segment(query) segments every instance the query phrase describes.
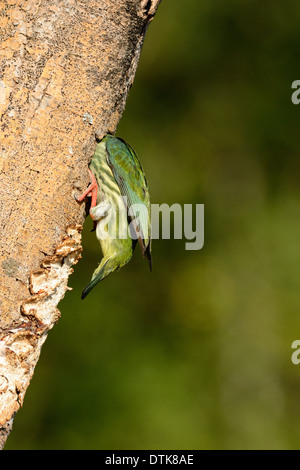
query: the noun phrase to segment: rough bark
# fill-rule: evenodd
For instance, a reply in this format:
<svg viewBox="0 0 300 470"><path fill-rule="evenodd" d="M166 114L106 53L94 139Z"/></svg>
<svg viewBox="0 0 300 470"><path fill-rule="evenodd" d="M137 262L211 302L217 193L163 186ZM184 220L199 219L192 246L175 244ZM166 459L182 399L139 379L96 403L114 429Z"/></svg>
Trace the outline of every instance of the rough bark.
<svg viewBox="0 0 300 470"><path fill-rule="evenodd" d="M146 29L156 10L160 0L1 0L0 5L0 276L1 281L0 302L0 447L4 444L12 425L14 415L21 405L48 332L59 319L58 303L64 296L72 266L79 260L81 251L81 230L84 217L84 207L75 201L74 196L86 187L89 179L87 169L96 144L96 137L101 138L108 132L114 133L124 108L127 95L134 77Z"/></svg>

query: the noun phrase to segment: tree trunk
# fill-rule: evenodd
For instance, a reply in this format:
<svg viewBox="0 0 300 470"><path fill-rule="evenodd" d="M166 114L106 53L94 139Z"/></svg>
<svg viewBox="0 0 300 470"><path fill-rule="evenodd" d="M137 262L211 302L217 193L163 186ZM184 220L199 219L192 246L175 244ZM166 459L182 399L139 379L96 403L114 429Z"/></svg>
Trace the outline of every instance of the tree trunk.
<svg viewBox="0 0 300 470"><path fill-rule="evenodd" d="M107 132L114 133L124 108L128 91L133 81L146 29L156 10L160 0L13 0L5 0L0 3L0 218L1 230L0 253L0 447L3 447L12 425L14 415L21 405L48 332L61 316L56 306L66 293L68 278L74 265L81 258L81 232L85 208L74 200L74 194L84 190L89 180L87 169L96 144L96 138L101 139Z"/></svg>

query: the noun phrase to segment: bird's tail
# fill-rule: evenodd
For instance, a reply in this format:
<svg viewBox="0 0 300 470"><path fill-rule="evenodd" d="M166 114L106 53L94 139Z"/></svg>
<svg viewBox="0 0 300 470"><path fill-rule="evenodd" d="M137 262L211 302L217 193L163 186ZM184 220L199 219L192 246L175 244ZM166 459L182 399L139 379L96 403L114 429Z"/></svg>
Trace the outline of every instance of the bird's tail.
<svg viewBox="0 0 300 470"><path fill-rule="evenodd" d="M130 259L132 255L132 250L131 246L126 252L122 252L120 256L115 254L109 257L105 257L102 259L100 264L93 274L91 282L87 285L85 289L83 290L81 298L84 299L93 288L96 284L113 272L119 269L127 263Z"/></svg>
<svg viewBox="0 0 300 470"><path fill-rule="evenodd" d="M107 273L105 273L105 267L108 262L108 259L102 266L102 262L100 265L95 271L91 281L84 289L81 296L81 299L84 299L93 288L96 284L97 284L109 274L109 272Z"/></svg>
<svg viewBox="0 0 300 470"><path fill-rule="evenodd" d="M84 289L81 296L81 299L84 299L93 288L101 279L96 279L96 278L88 284Z"/></svg>

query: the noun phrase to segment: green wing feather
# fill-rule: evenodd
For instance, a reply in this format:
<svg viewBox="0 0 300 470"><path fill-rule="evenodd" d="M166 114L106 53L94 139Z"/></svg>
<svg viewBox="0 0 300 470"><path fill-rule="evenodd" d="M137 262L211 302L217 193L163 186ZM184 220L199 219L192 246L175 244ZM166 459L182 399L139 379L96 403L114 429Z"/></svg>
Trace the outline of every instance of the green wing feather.
<svg viewBox="0 0 300 470"><path fill-rule="evenodd" d="M129 218L132 222L139 243L144 257L147 256L151 270L151 234L150 199L147 182L144 172L137 156L132 147L123 140L119 138L108 135L103 140L106 144L107 153L106 151L107 162L111 169L115 179L119 187L122 196L126 196L128 209L137 204L143 204L147 210L142 210L137 219L135 214L129 212Z"/></svg>

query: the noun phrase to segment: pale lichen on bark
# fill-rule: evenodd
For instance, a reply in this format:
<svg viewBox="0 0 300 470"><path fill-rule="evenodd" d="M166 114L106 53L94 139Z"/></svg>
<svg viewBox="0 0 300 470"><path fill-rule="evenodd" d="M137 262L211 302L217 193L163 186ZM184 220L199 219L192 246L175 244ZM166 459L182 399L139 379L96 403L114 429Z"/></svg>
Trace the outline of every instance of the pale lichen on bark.
<svg viewBox="0 0 300 470"><path fill-rule="evenodd" d="M84 208L76 203L73 193L84 190L88 182L88 164L93 154L97 138L101 138L108 132L114 132L124 109L128 92L133 82L146 30L156 11L160 0L57 0L18 0L6 1L0 3L0 272L0 449L11 429L14 415L23 402L24 396L48 332L59 319L58 304L68 289L67 284L73 265L79 260L81 251L80 234L84 217Z"/></svg>
<svg viewBox="0 0 300 470"><path fill-rule="evenodd" d="M30 291L32 295L21 304L21 315L20 322L15 328L2 329L0 337L0 426L5 425L22 404L26 390L31 378L43 344L49 331L60 318L60 313L57 307L60 300L64 297L66 290L70 289L67 285L69 276L73 271L72 267L81 257L81 234L82 226L74 224L67 227L67 233L61 244L57 246L53 255L45 258L41 264L41 268L30 274Z"/></svg>

